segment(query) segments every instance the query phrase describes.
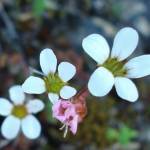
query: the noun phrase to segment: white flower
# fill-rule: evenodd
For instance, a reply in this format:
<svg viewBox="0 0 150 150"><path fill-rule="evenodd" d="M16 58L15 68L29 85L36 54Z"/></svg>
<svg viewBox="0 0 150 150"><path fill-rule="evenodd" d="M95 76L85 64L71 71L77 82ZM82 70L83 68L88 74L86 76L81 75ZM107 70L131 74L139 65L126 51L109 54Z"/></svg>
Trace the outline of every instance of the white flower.
<svg viewBox="0 0 150 150"><path fill-rule="evenodd" d="M27 138L31 139L35 139L39 137L41 132L41 127L40 122L31 114L35 114L39 112L44 109L44 104L41 100L35 99L25 102L25 95L21 87L22 86L17 85L10 87L9 92L10 98L12 102L11 102L4 98L0 98L0 115L5 116L6 116L6 118L3 122L1 128L1 132L4 137L9 140L16 138L20 131L20 129L21 129L23 133Z"/></svg>
<svg viewBox="0 0 150 150"><path fill-rule="evenodd" d="M150 55L143 55L132 59L126 63L123 61L130 55L131 55L136 48L138 43L138 33L134 29L129 27L125 27L119 31L115 37L111 53L110 54L110 49L108 44L104 37L98 34L92 34L88 36L84 39L82 44L83 48L87 54L91 56L97 63L98 67L91 76L88 83L88 88L92 95L97 96L99 97L104 96L109 93L113 86L114 84L118 95L119 96L123 99L132 102L136 101L138 98L138 93L137 89L135 85L129 78L138 78L150 75Z"/></svg>
<svg viewBox="0 0 150 150"><path fill-rule="evenodd" d="M75 66L68 62L61 62L58 66L58 73L56 72L57 64L57 59L55 55L52 50L47 48L48 49L44 49L40 54L40 65L44 75L43 79L42 79L38 77L31 76L25 80L25 81L22 86L24 92L31 94L41 94L45 92L47 92L49 98L53 104L59 100L59 95L64 99L68 99L75 95L76 93L76 89L70 86L69 86L67 82L75 75L76 71L76 70Z"/></svg>

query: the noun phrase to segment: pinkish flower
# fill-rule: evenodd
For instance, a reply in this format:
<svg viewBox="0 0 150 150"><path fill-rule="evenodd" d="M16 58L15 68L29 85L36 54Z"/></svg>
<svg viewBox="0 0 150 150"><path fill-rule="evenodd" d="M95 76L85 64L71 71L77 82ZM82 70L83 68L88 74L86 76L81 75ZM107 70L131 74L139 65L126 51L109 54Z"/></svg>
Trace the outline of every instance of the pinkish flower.
<svg viewBox="0 0 150 150"><path fill-rule="evenodd" d="M78 126L78 125L83 119L86 116L87 112L86 101L86 97L87 97L89 93L87 89L88 88L85 88L81 90L76 96L71 99L71 101L67 100L69 101L64 100L60 100L55 103L52 108L53 113L53 117L57 119L64 124L61 129L61 130L65 128L64 138L66 136L68 129L69 128L72 133L75 134L76 134Z"/></svg>
<svg viewBox="0 0 150 150"><path fill-rule="evenodd" d="M79 121L81 120L79 115L76 110L76 105L71 102L71 101L60 100L54 104L52 108L53 113L53 117L57 119L64 124L63 129L65 126L67 131L68 127L72 133L75 134L76 134Z"/></svg>

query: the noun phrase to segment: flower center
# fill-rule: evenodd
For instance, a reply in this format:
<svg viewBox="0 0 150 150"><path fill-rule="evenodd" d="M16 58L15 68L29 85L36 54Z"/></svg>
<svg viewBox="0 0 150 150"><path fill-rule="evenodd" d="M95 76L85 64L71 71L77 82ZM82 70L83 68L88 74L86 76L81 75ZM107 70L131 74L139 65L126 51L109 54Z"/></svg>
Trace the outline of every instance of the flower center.
<svg viewBox="0 0 150 150"><path fill-rule="evenodd" d="M25 117L26 115L27 117L28 112L26 107L23 105L18 105L14 106L14 107L12 111L12 115L16 116L16 117L21 119Z"/></svg>
<svg viewBox="0 0 150 150"><path fill-rule="evenodd" d="M119 60L116 58L109 58L102 66L106 68L110 71L111 71L111 73L115 76L125 76L127 73L127 71L124 67L124 62L117 61Z"/></svg>
<svg viewBox="0 0 150 150"><path fill-rule="evenodd" d="M63 81L61 79L57 74L49 74L48 76L44 77L44 79L46 87L48 93L52 92L53 93L59 93L59 92L64 85L65 85L67 84Z"/></svg>

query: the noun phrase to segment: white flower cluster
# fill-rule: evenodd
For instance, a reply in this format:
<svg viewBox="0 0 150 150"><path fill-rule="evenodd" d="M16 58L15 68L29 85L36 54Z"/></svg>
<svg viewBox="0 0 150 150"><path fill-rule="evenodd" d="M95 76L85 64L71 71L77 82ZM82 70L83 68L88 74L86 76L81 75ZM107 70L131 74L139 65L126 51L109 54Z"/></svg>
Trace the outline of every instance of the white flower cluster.
<svg viewBox="0 0 150 150"><path fill-rule="evenodd" d="M41 52L40 57L40 65L44 75L43 79L42 79L38 77L31 76L25 80L25 81L22 86L24 92L31 94L41 94L45 92L47 92L49 98L53 104L59 100L59 96L64 99L68 99L75 95L76 93L76 89L70 86L69 86L67 82L75 75L76 71L76 70L75 66L68 62L61 62L58 66L58 73L56 72L57 64L57 59L55 55L51 49L45 49Z"/></svg>
<svg viewBox="0 0 150 150"><path fill-rule="evenodd" d="M138 78L150 75L150 55L143 55L132 59L126 63L124 61L127 57L131 55L137 46L138 42L138 33L133 28L127 27L120 30L115 37L111 53L110 54L110 49L108 44L104 37L98 34L92 34L87 37L84 39L82 44L84 49L86 53L92 57L97 63L98 67L91 76L88 83L88 88L92 95L97 96L99 97L104 96L109 93L113 86L114 84L116 89L118 96L125 100L132 102L136 101L138 98L138 93L137 89L135 85L129 78Z"/></svg>
<svg viewBox="0 0 150 150"><path fill-rule="evenodd" d="M44 104L41 100L37 99L35 99L27 101L25 97L25 95L21 87L22 86L16 85L14 86L12 86L9 90L9 94L11 102L8 100L4 98L0 98L0 115L5 116L6 116L6 118L2 124L1 131L3 136L8 139L14 139L19 133L20 129L21 129L23 133L27 138L32 139L38 138L41 132L41 127L40 122L31 114L35 114L43 110L44 108Z"/></svg>
<svg viewBox="0 0 150 150"><path fill-rule="evenodd" d="M43 73L39 73L42 77L31 76L26 79L22 86L18 85L13 86L9 89L10 101L4 98L0 98L0 115L7 117L2 124L1 128L1 132L4 137L8 139L13 139L18 136L20 129L26 137L30 139L34 139L39 137L41 133L41 126L39 122L33 115L43 110L44 108L44 104L41 100L37 99L30 100L26 100L25 93L32 94L41 94L46 92L53 105L61 99L66 100L71 99L77 92L75 88L69 85L68 81L72 79L76 72L75 66L68 62L62 62L57 66L57 59L54 53L51 49L45 48L40 54L40 65ZM88 82L88 88L91 94L98 97L104 96L108 94L114 85L116 89L118 96L125 100L132 102L136 101L139 95L136 87L134 83L129 78L138 78L150 75L150 55L144 55L137 57L133 58L127 62L123 61L130 55L131 55L137 46L139 37L137 32L133 28L127 27L120 30L115 37L111 53L110 54L110 49L108 44L104 37L98 34L92 34L83 39L82 46L86 53L94 59L97 63L97 69L93 73L90 78Z"/></svg>

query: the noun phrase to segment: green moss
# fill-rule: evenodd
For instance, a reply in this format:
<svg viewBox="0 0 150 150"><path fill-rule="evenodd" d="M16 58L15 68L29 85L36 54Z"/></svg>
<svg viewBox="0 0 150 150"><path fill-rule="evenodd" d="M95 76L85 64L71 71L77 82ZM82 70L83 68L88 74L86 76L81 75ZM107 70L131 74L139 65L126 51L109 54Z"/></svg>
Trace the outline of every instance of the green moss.
<svg viewBox="0 0 150 150"><path fill-rule="evenodd" d="M66 139L71 143L72 142L73 144L77 142L78 143L78 146L77 149L85 149L87 145L92 145L97 148L94 149L104 149L104 147L107 147L110 143L110 141L108 141L106 135L109 118L109 111L113 106L115 102L115 101L111 99L105 101L101 101L100 103L99 99L93 98L94 97L89 97L87 101L87 104L88 112L87 116L81 124L79 124L78 129L76 136L72 136L71 132L69 137L69 133ZM79 144L78 142L81 141Z"/></svg>

